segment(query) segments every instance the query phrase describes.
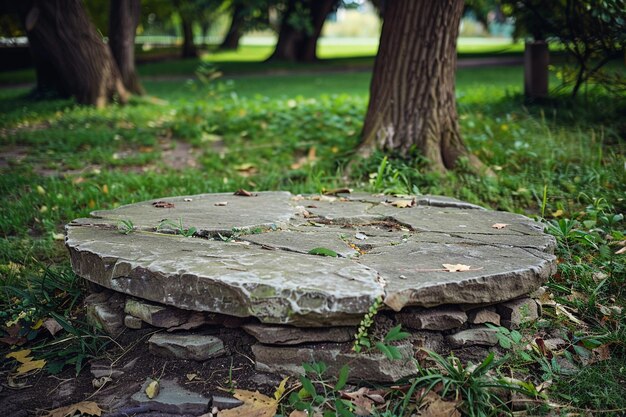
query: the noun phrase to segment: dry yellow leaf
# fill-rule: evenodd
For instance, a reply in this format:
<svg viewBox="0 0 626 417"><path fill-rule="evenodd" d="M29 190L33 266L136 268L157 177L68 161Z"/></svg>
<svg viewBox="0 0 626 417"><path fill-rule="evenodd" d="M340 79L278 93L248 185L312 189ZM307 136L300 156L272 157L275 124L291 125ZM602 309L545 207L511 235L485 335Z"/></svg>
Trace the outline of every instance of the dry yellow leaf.
<svg viewBox="0 0 626 417"><path fill-rule="evenodd" d="M79 403L55 409L48 412L44 417L64 417L73 416L77 411L82 415L101 416L102 412L99 406L95 402L91 401L84 401Z"/></svg>
<svg viewBox="0 0 626 417"><path fill-rule="evenodd" d="M491 226L491 227L497 229L502 229L508 226L510 224L500 223L496 223Z"/></svg>
<svg viewBox="0 0 626 417"><path fill-rule="evenodd" d="M44 367L46 363L46 360L42 359L40 360L30 360L26 362L25 362L17 368L17 371L18 375L26 374L26 373L31 371L34 370L40 369ZM30 358L25 358L28 359Z"/></svg>
<svg viewBox="0 0 626 417"><path fill-rule="evenodd" d="M278 403L275 399L265 396L257 391L253 392L245 390L235 390L234 394L235 398L243 401L243 405L235 408L221 411L218 412L218 417L274 417L277 411Z"/></svg>
<svg viewBox="0 0 626 417"><path fill-rule="evenodd" d="M152 399L158 396L160 388L158 381L154 380L148 384L148 385L145 390L146 396L150 399Z"/></svg>
<svg viewBox="0 0 626 417"><path fill-rule="evenodd" d="M289 417L309 417L308 413L305 411L297 410L293 410L289 415Z"/></svg>
<svg viewBox="0 0 626 417"><path fill-rule="evenodd" d="M472 267L468 265L458 264L442 264L443 268L448 272L458 272L469 271Z"/></svg>
<svg viewBox="0 0 626 417"><path fill-rule="evenodd" d="M32 361L32 358L28 357L31 353L31 349L26 349L22 350L9 353L4 357L8 358L12 358L16 360L21 363L24 363Z"/></svg>
<svg viewBox="0 0 626 417"><path fill-rule="evenodd" d="M189 373L185 375L187 376L185 377L189 380L187 381L192 381L198 377L198 375L194 373Z"/></svg>
<svg viewBox="0 0 626 417"><path fill-rule="evenodd" d="M391 205L400 208L407 208L411 207L415 204L415 200L411 199L413 200L396 200L391 203Z"/></svg>
<svg viewBox="0 0 626 417"><path fill-rule="evenodd" d="M274 398L278 403L284 394L286 390L286 384L289 378L285 377L280 383L274 394Z"/></svg>

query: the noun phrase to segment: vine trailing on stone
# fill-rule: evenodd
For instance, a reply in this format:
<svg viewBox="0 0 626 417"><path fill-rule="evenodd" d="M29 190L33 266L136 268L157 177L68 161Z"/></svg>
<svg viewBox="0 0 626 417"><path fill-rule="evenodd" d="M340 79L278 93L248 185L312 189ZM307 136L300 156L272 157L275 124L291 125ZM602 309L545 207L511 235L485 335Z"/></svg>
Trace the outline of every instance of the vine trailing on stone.
<svg viewBox="0 0 626 417"><path fill-rule="evenodd" d="M371 349L371 341L369 335L369 330L374 322L374 318L377 313L382 305L383 300L381 296L378 296L375 300L361 321L359 325L357 333L355 335L355 340L352 349L354 352L359 353L364 349L362 348Z"/></svg>

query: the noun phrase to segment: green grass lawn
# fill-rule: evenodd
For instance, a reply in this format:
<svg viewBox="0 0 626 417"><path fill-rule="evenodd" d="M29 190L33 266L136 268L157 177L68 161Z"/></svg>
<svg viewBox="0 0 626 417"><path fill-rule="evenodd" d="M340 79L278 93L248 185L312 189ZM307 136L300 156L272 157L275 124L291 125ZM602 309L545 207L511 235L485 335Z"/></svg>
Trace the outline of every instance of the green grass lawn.
<svg viewBox="0 0 626 417"><path fill-rule="evenodd" d="M73 315L64 300L70 292L51 292L53 301L45 310L33 302L46 268L64 278L59 285L74 285L62 239L63 225L77 217L87 216L90 211L170 195L228 191L244 188L254 190L282 189L298 193L314 193L341 186L375 192L446 194L491 208L543 216L546 226L558 240L559 272L548 284L554 299L586 323L585 328L547 306L544 321L523 331L529 339L547 330L562 333L577 349L558 354L580 364L582 351L603 347L609 350L616 364L623 364L626 351L626 317L610 307L625 308L626 265L624 255L615 254L624 242L625 227L620 214L626 210L626 175L624 167L626 125L623 118L626 108L623 97L590 94L576 102L565 99L527 107L521 98L522 72L518 67L460 69L457 76L459 122L464 139L473 151L497 176L476 175L462 165L445 176L426 172L421 158L404 160L393 157L385 164L381 153L355 164L346 184L341 178L358 140L368 99L369 72L274 75L237 75L207 84L179 79L143 81L148 92L157 98L134 98L128 106L113 105L102 110L78 106L70 100L31 101L25 97L26 88L0 89L0 192L3 197L0 215L0 318L7 321L20 315L26 326L49 314L51 304L65 317ZM604 365L599 361L584 368L579 379L534 356L526 361L521 343L511 351L513 362L500 371L522 370L535 385L550 376L555 384L547 393L552 401L581 408L601 406L602 388L596 385ZM613 408L626 408L626 393L618 371L609 374ZM177 61L143 66L142 73L164 73L157 65L188 65ZM171 154L190 148L182 164L173 162Z"/></svg>

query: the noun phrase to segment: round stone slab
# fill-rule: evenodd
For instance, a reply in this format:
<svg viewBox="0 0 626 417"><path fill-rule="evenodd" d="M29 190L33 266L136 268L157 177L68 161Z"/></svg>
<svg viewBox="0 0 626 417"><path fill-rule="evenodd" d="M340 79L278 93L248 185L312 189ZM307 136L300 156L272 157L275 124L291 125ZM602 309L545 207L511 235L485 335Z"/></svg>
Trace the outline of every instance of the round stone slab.
<svg viewBox="0 0 626 417"><path fill-rule="evenodd" d="M189 310L214 312L241 317L257 317L261 322L302 326L352 325L357 323L379 296L389 308L398 311L407 306L430 307L447 304L479 304L506 301L532 292L546 280L555 268L554 239L543 232L539 224L522 215L485 210L477 206L447 197L425 196L400 198L363 194L348 194L336 196L295 196L285 192L262 192L249 196L210 194L159 199L92 213L92 218L75 220L67 226L66 244L70 252L73 269L78 275L108 288L137 297Z"/></svg>

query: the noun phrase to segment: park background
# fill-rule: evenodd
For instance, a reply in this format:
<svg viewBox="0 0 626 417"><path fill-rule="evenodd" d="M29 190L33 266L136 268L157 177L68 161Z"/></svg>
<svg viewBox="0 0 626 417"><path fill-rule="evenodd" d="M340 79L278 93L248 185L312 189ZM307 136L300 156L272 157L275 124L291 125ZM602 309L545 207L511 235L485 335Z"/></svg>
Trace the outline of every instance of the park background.
<svg viewBox="0 0 626 417"><path fill-rule="evenodd" d="M464 158L451 169L434 169L419 151L376 150L367 158L357 158L382 20L374 4L346 1L326 18L313 59L288 52L271 60L288 2L242 2L252 4L237 44L221 46L239 2L180 1L176 2L143 1L134 46L140 89L123 101L113 93L103 105L82 104L67 91L32 90L37 80L21 22L10 6L2 2L2 70L0 74L0 191L3 199L0 214L0 323L3 377L27 381L52 375L76 376L89 388L90 381L81 370L92 359L110 353L116 345L85 321L81 305L85 285L72 273L63 240L64 225L95 210L166 196L245 190L286 190L296 193L322 193L341 188L393 194L443 194L494 209L522 213L538 219L558 241L559 270L547 285L555 305L545 308L541 326L524 329L524 341L509 348L510 361L497 370L521 372L537 391L532 404L537 412L602 412L619 416L626 408L626 336L624 239L626 106L624 100L624 3L619 1L546 2L545 16L558 23L561 3L594 7L601 12L586 16L580 32L589 36L598 21L613 25L607 52L587 38L591 64L608 58L606 64L576 85L582 61L570 52L584 41L564 29L538 35L530 19L511 2L467 2L460 28L455 92L459 131L468 149L488 170L477 170ZM524 47L541 36L550 49L549 92L535 97L524 90ZM550 358L528 347L545 331L559 331L568 344ZM44 370L15 375L15 361L4 359L4 354L28 347ZM84 2L95 29L106 40L109 35L109 2ZM53 335L40 324L52 318L64 328ZM485 406L493 412L507 412L507 406L494 402ZM51 409L52 403L39 398L32 408ZM564 358L574 366L568 367L554 358ZM184 30L191 27L193 46Z"/></svg>

